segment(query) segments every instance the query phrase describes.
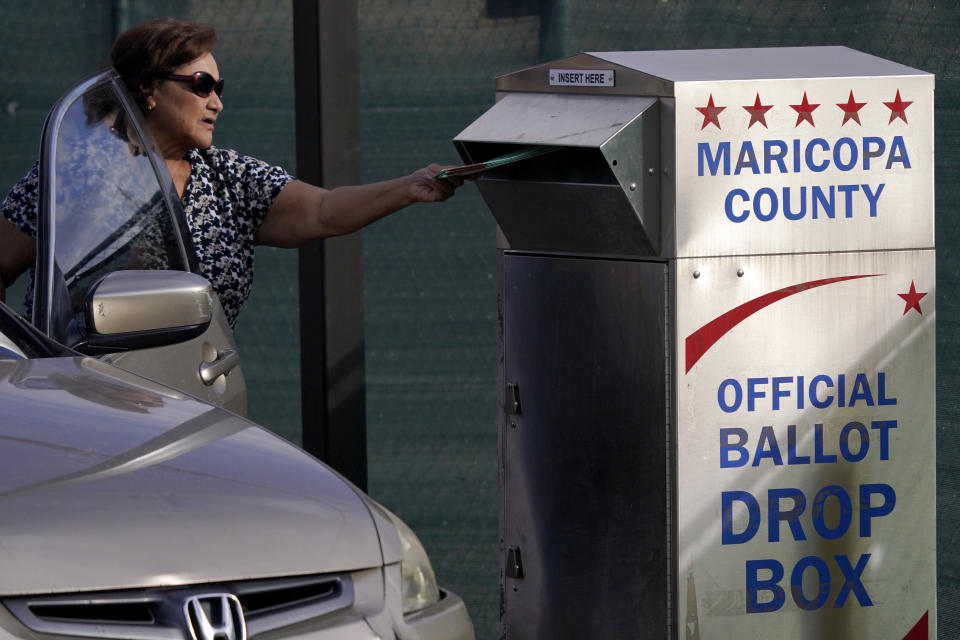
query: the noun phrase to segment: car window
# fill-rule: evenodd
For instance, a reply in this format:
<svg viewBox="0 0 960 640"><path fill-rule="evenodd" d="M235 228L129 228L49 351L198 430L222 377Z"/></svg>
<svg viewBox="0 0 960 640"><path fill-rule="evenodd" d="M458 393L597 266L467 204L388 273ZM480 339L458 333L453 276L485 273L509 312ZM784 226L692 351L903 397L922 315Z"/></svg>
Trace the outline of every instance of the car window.
<svg viewBox="0 0 960 640"><path fill-rule="evenodd" d="M52 241L55 273L52 283L55 305L65 305L64 295L69 299L69 316L82 313L84 299L90 287L111 271L127 269L166 269L189 270L174 225L174 220L142 141L129 117L114 82L102 82L92 86L69 103L58 124L55 136L51 200L53 227ZM64 316L65 308L55 312Z"/></svg>

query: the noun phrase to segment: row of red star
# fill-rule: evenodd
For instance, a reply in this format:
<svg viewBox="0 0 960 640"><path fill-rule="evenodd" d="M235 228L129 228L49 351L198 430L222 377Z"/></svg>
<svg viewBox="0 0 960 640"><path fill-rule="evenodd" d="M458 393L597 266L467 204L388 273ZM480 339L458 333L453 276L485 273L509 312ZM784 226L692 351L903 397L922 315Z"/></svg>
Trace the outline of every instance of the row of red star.
<svg viewBox="0 0 960 640"><path fill-rule="evenodd" d="M797 113L796 128L804 121L815 127L813 112L822 104L809 102L806 92L804 92L801 104L789 105ZM695 107L703 116L702 131L710 123L720 129L719 115L727 106L716 106L711 92L706 107ZM862 126L859 116L859 111L868 103L855 101L852 89L847 102L835 104L844 112L842 126L851 120ZM767 125L765 118L766 114L774 105L763 105L757 92L754 104L741 107L751 115L748 129L756 123L761 123L766 129ZM896 119L900 119L907 124L906 109L914 102L902 100L898 89L895 98L892 102L883 102L891 111L888 125Z"/></svg>

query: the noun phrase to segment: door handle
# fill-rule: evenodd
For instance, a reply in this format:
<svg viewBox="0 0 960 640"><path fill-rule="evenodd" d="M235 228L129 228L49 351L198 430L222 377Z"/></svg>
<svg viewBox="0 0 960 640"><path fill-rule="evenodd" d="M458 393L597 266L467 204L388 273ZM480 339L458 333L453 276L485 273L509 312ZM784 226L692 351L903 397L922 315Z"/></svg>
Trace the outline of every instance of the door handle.
<svg viewBox="0 0 960 640"><path fill-rule="evenodd" d="M236 366L240 363L240 358L238 353L231 349L218 350L217 358L211 362L204 361L200 364L199 373L201 379L205 385L210 386L216 381L219 376L228 374Z"/></svg>

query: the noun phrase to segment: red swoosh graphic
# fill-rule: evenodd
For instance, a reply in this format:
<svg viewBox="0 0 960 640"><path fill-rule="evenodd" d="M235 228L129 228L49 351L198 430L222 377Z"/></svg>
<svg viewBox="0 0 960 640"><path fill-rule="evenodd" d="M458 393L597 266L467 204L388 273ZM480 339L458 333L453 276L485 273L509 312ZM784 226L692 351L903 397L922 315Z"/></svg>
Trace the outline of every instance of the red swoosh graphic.
<svg viewBox="0 0 960 640"><path fill-rule="evenodd" d="M818 287L844 281L863 278L876 277L885 274L869 274L828 278L794 285L768 293L742 304L719 316L688 336L685 341L686 349L686 374L705 353L728 332L741 322L753 314L772 304L790 296Z"/></svg>
<svg viewBox="0 0 960 640"><path fill-rule="evenodd" d="M928 618L929 611L924 613L920 620L918 622L906 636L904 636L903 640L928 640L929 631Z"/></svg>

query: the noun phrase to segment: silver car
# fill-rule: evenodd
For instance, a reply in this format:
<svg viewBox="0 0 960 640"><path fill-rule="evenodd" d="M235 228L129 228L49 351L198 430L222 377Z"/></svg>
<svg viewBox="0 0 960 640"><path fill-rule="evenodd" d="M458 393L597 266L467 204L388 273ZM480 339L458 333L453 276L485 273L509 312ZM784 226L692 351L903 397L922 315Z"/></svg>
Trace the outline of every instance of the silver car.
<svg viewBox="0 0 960 640"><path fill-rule="evenodd" d="M473 627L461 598L438 587L428 557L414 534L401 520L307 453L243 418L246 394L236 348L210 284L196 274L179 204L128 95L112 72L103 72L77 85L52 111L44 131L38 268L33 282L32 325L0 303L0 638L83 638L241 640L246 638L415 639L473 639Z"/></svg>

